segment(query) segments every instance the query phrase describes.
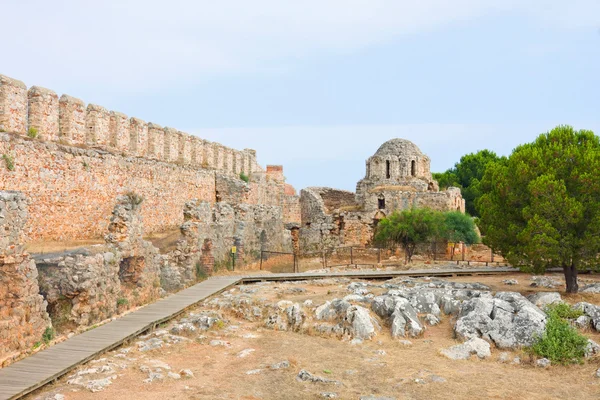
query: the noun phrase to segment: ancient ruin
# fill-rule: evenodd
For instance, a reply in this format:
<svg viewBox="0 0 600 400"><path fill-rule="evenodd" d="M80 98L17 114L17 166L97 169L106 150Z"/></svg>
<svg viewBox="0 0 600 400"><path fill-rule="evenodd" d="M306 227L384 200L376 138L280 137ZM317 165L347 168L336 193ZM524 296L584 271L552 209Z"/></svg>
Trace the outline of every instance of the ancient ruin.
<svg viewBox="0 0 600 400"><path fill-rule="evenodd" d="M366 161L366 175L357 185L356 193L329 188L312 187L301 190L301 218L302 226L300 232L301 245L303 249L318 249L324 247L334 247L342 245L365 245L371 242L376 223L394 211L415 208L429 208L441 211L465 211L465 203L458 188L451 187L440 192L437 182L433 180L430 168L430 159L412 142L402 139L392 139L382 144L375 154Z"/></svg>
<svg viewBox="0 0 600 400"><path fill-rule="evenodd" d="M190 285L235 261L240 266L257 260L262 250L293 251L292 230L300 220L300 204L295 189L285 182L282 165L269 165L265 170L258 164L256 152L250 149L239 151L176 130L140 120L66 95L60 97L51 90L35 86L28 89L22 82L0 75L0 228L1 279L0 297L0 364L30 350L46 331L75 332ZM54 243L57 250L35 252L37 244ZM151 240L152 235L165 232L169 239L155 245ZM32 258L26 251L26 243L35 250Z"/></svg>

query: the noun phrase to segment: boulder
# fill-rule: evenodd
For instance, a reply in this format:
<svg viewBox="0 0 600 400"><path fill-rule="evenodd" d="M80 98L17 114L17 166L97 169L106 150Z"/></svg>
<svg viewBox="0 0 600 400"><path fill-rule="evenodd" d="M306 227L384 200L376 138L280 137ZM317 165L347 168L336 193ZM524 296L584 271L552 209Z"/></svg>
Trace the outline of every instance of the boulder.
<svg viewBox="0 0 600 400"><path fill-rule="evenodd" d="M539 292L526 297L529 301L538 307L542 309L547 306L551 304L557 304L563 302L561 297L558 292Z"/></svg>
<svg viewBox="0 0 600 400"><path fill-rule="evenodd" d="M480 337L492 341L498 348L513 349L532 345L536 336L544 333L546 322L546 316L541 310L518 293L510 292L498 292L495 297L483 296L464 302L454 329L457 337L465 340Z"/></svg>
<svg viewBox="0 0 600 400"><path fill-rule="evenodd" d="M600 331L600 307L586 302L582 302L574 305L574 308L583 311L584 315L591 319L591 324L595 330Z"/></svg>
<svg viewBox="0 0 600 400"><path fill-rule="evenodd" d="M352 306L347 308L345 321L349 326L349 331L353 338L364 339L370 339L376 335L376 331L379 327L376 321L371 316L369 312L366 308L359 306Z"/></svg>
<svg viewBox="0 0 600 400"><path fill-rule="evenodd" d="M588 339L588 342L585 349L585 356L586 358L590 358L595 356L600 355L600 347L597 343L590 339Z"/></svg>
<svg viewBox="0 0 600 400"><path fill-rule="evenodd" d="M600 293L600 283L596 283L588 285L587 285L583 287L580 291L580 292L585 293L593 293L597 294Z"/></svg>
<svg viewBox="0 0 600 400"><path fill-rule="evenodd" d="M473 354L477 355L480 359L489 358L491 355L490 344L484 340L479 338L473 338L462 344L450 347L450 348L442 350L441 354L453 360L465 360L469 359Z"/></svg>

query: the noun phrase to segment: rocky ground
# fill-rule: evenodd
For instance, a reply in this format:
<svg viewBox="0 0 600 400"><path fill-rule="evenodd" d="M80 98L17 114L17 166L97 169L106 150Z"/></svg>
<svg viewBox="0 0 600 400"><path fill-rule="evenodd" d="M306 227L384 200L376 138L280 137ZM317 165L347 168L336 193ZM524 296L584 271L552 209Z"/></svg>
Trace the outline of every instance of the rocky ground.
<svg viewBox="0 0 600 400"><path fill-rule="evenodd" d="M343 279L332 279L291 283L262 283L238 287L208 300L187 315L129 344L87 364L55 384L29 397L33 399L315 399L325 398L356 399L504 398L517 399L597 399L600 395L600 361L595 343L600 341L600 278L582 277L583 293L561 297L562 283L559 275L535 278L522 274L511 276L486 276L443 279L399 279L372 282ZM590 340L588 359L583 365L556 366L534 358L524 350L545 327L544 305L564 300L584 310L585 315L573 322Z"/></svg>

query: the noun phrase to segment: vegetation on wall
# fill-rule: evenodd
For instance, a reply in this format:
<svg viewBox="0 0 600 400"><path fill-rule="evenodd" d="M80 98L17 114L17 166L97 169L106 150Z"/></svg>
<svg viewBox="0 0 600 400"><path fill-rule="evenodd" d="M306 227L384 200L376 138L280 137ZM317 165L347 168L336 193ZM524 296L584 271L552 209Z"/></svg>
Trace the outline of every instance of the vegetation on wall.
<svg viewBox="0 0 600 400"><path fill-rule="evenodd" d="M484 242L502 254L512 265L540 273L551 267L560 267L564 270L567 292L574 293L578 292L577 271L586 268L598 270L599 265L598 254L600 250L600 140L593 132L584 130L576 131L571 126L559 126L548 133L540 135L534 142L517 147L508 158L489 164L480 185L482 194L477 207L481 211L480 224L485 233Z"/></svg>

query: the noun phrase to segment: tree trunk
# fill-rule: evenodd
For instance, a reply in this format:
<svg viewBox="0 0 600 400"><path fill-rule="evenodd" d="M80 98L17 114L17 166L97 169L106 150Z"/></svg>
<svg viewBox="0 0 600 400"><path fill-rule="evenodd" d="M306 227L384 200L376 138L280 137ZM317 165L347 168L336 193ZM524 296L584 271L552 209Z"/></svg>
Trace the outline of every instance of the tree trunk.
<svg viewBox="0 0 600 400"><path fill-rule="evenodd" d="M578 285L578 275L576 266L573 264L569 265L563 265L563 269L566 283L566 293L577 293L579 288Z"/></svg>

